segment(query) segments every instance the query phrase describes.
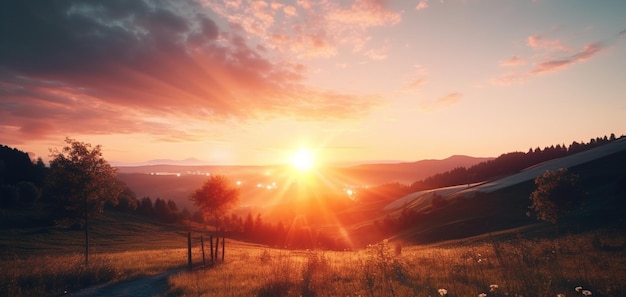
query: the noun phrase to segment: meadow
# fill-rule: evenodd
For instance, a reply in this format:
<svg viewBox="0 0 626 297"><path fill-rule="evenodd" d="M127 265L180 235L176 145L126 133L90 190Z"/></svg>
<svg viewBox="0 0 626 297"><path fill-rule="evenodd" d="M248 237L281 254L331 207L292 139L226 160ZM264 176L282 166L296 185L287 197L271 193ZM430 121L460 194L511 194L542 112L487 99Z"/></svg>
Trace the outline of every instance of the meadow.
<svg viewBox="0 0 626 297"><path fill-rule="evenodd" d="M360 249L341 251L309 250L285 250L227 239L225 261L216 265L187 271L186 230L179 226L160 225L122 214L101 217L93 232L94 244L89 266L84 266L84 256L80 253L82 232L56 228L45 230L23 228L11 234L5 230L0 238L3 248L0 280L2 296L59 296L98 284L110 284L174 270L180 271L169 276L166 296L583 296L590 293L594 296L626 296L626 237L618 230L610 231L606 229L549 238L550 232L527 232L522 230L488 234L472 238L427 245L415 245L386 240ZM197 266L201 260L201 248L194 239L192 258ZM193 230L194 238L208 232L201 230Z"/></svg>
<svg viewBox="0 0 626 297"><path fill-rule="evenodd" d="M177 274L169 278L169 296L560 296L626 296L626 238L619 231L611 232L593 232L553 238L525 238L520 234L508 239L498 239L489 235L470 241L463 240L426 246L404 246L398 242L385 241L355 251L285 250L234 244L230 242L226 262L211 268Z"/></svg>
<svg viewBox="0 0 626 297"><path fill-rule="evenodd" d="M84 265L84 233L80 230L74 230L62 227L48 227L28 226L26 220L22 227L3 228L0 233L0 296L58 296L77 291L78 289L100 284L109 284L181 268L187 265L186 231L179 226L175 226L155 223L136 216L112 212L96 219L91 234L92 242L88 267ZM14 213L13 216L21 216L32 219L32 214Z"/></svg>

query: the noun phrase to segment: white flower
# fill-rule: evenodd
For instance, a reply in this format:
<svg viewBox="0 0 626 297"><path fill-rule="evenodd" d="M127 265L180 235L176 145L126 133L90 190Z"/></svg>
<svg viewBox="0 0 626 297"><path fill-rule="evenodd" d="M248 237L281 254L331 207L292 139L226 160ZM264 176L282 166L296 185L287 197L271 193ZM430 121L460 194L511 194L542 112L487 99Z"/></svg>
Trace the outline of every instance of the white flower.
<svg viewBox="0 0 626 297"><path fill-rule="evenodd" d="M577 286L576 288L575 286L575 290L578 292L579 292L583 289L582 288L581 286Z"/></svg>
<svg viewBox="0 0 626 297"><path fill-rule="evenodd" d="M439 289L438 292L441 296L446 296L447 294L447 290L442 288L443 289Z"/></svg>
<svg viewBox="0 0 626 297"><path fill-rule="evenodd" d="M490 292L495 292L498 288L499 286L496 284L491 284L490 287Z"/></svg>
<svg viewBox="0 0 626 297"><path fill-rule="evenodd" d="M485 293L481 293L477 296L480 297L485 297L488 295Z"/></svg>
<svg viewBox="0 0 626 297"><path fill-rule="evenodd" d="M561 293L557 294L557 297L565 297L565 295Z"/></svg>
<svg viewBox="0 0 626 297"><path fill-rule="evenodd" d="M582 294L586 296L588 296L592 295L592 292L588 290L582 290Z"/></svg>

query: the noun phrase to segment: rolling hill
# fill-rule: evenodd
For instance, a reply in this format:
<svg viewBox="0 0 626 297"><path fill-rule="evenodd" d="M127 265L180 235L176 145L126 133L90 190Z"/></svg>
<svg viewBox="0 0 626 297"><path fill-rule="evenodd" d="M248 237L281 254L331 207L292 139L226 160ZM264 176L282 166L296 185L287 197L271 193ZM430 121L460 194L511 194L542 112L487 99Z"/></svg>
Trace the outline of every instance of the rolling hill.
<svg viewBox="0 0 626 297"><path fill-rule="evenodd" d="M534 178L548 170L566 168L580 176L580 183L588 194L589 199L585 208L562 219L561 225L568 227L569 231L583 230L596 227L624 229L626 225L623 215L626 211L626 137L611 143L586 151L532 166L516 174L475 184L461 185L415 192L384 205L377 211L372 212L378 214L351 226L356 238L377 239L372 234L383 236L392 234L397 238L421 243L468 237L493 232L500 232L504 230L539 225L534 218L527 215L530 194L535 189ZM397 230L383 234L374 226L383 224L386 220L393 222ZM436 194L446 202L444 206L435 206L432 201ZM547 224L539 224L545 228Z"/></svg>
<svg viewBox="0 0 626 297"><path fill-rule="evenodd" d="M139 166L118 166L118 178L127 184L139 198L144 197L158 198L175 201L180 207L194 208L188 199L190 193L201 186L206 179L208 174L222 174L243 184L241 204L247 207L251 205L264 206L272 199L273 192L259 191L258 185L270 185L274 183L281 187L292 183L294 173L289 166L213 166L152 164ZM366 164L344 167L328 167L318 168L316 174L340 188L351 187L359 187L396 182L407 183L459 167L468 167L494 158L478 158L466 156L453 156L442 160L425 160L413 162L381 164Z"/></svg>

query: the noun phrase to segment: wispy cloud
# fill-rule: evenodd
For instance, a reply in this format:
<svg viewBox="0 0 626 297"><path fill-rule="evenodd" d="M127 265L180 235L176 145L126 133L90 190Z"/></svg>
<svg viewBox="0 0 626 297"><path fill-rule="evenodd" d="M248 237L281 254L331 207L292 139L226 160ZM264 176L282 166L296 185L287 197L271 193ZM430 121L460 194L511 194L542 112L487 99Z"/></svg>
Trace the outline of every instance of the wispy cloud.
<svg viewBox="0 0 626 297"><path fill-rule="evenodd" d="M497 85L506 86L525 83L526 82L528 78L528 74L523 72L509 72L497 77L490 80L491 83Z"/></svg>
<svg viewBox="0 0 626 297"><path fill-rule="evenodd" d="M428 8L429 4L428 5L428 0L420 0L416 6L415 9L419 11L420 10L422 10Z"/></svg>
<svg viewBox="0 0 626 297"><path fill-rule="evenodd" d="M526 62L524 59L518 56L512 56L512 57L502 61L500 61L499 65L502 66L508 67L524 65Z"/></svg>
<svg viewBox="0 0 626 297"><path fill-rule="evenodd" d="M546 39L539 35L534 35L527 38L527 45L536 50L542 49L540 50L557 51L569 51L570 49L562 44L560 40L554 39Z"/></svg>
<svg viewBox="0 0 626 297"><path fill-rule="evenodd" d="M405 93L410 92L414 92L419 90L428 82L429 70L424 67L420 65L415 65L413 73L406 81L403 86L401 92Z"/></svg>
<svg viewBox="0 0 626 297"><path fill-rule="evenodd" d="M549 72L553 72L558 71L577 63L585 61L596 55L602 51L604 47L601 43L592 43L584 46L582 50L571 55L566 57L554 59L549 60L538 63L530 72L530 74L539 74Z"/></svg>
<svg viewBox="0 0 626 297"><path fill-rule="evenodd" d="M443 96L431 101L422 102L420 105L420 108L427 111L431 111L437 109L454 105L461 101L463 95L457 92L453 92Z"/></svg>
<svg viewBox="0 0 626 297"><path fill-rule="evenodd" d="M623 36L626 30L620 32L613 37L603 42L598 41L585 44L581 49L577 50L565 45L557 39L547 39L539 35L535 35L529 36L526 40L528 45L536 54L526 58L515 55L508 59L498 62L501 67L522 66L529 64L529 66L514 72L510 71L490 80L492 84L503 85L511 85L524 83L534 76L562 71L574 65L588 60L596 56L613 44Z"/></svg>

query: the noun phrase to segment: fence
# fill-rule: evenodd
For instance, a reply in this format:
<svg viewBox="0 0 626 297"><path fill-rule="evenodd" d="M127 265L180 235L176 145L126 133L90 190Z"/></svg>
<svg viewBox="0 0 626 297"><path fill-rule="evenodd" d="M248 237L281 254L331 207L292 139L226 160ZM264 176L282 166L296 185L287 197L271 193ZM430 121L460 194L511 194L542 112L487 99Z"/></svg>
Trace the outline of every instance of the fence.
<svg viewBox="0 0 626 297"><path fill-rule="evenodd" d="M219 263L217 262L224 262L225 254L226 241L224 236L221 237L221 242L219 236L210 235L208 238L209 242L209 265L213 265ZM193 240L190 231L187 235L188 267L191 271L194 267L192 252L192 247L199 245L201 250L201 257L202 262L200 267L207 267L207 258L205 252L205 238L202 236ZM221 245L221 261L218 256L220 255L220 243Z"/></svg>

